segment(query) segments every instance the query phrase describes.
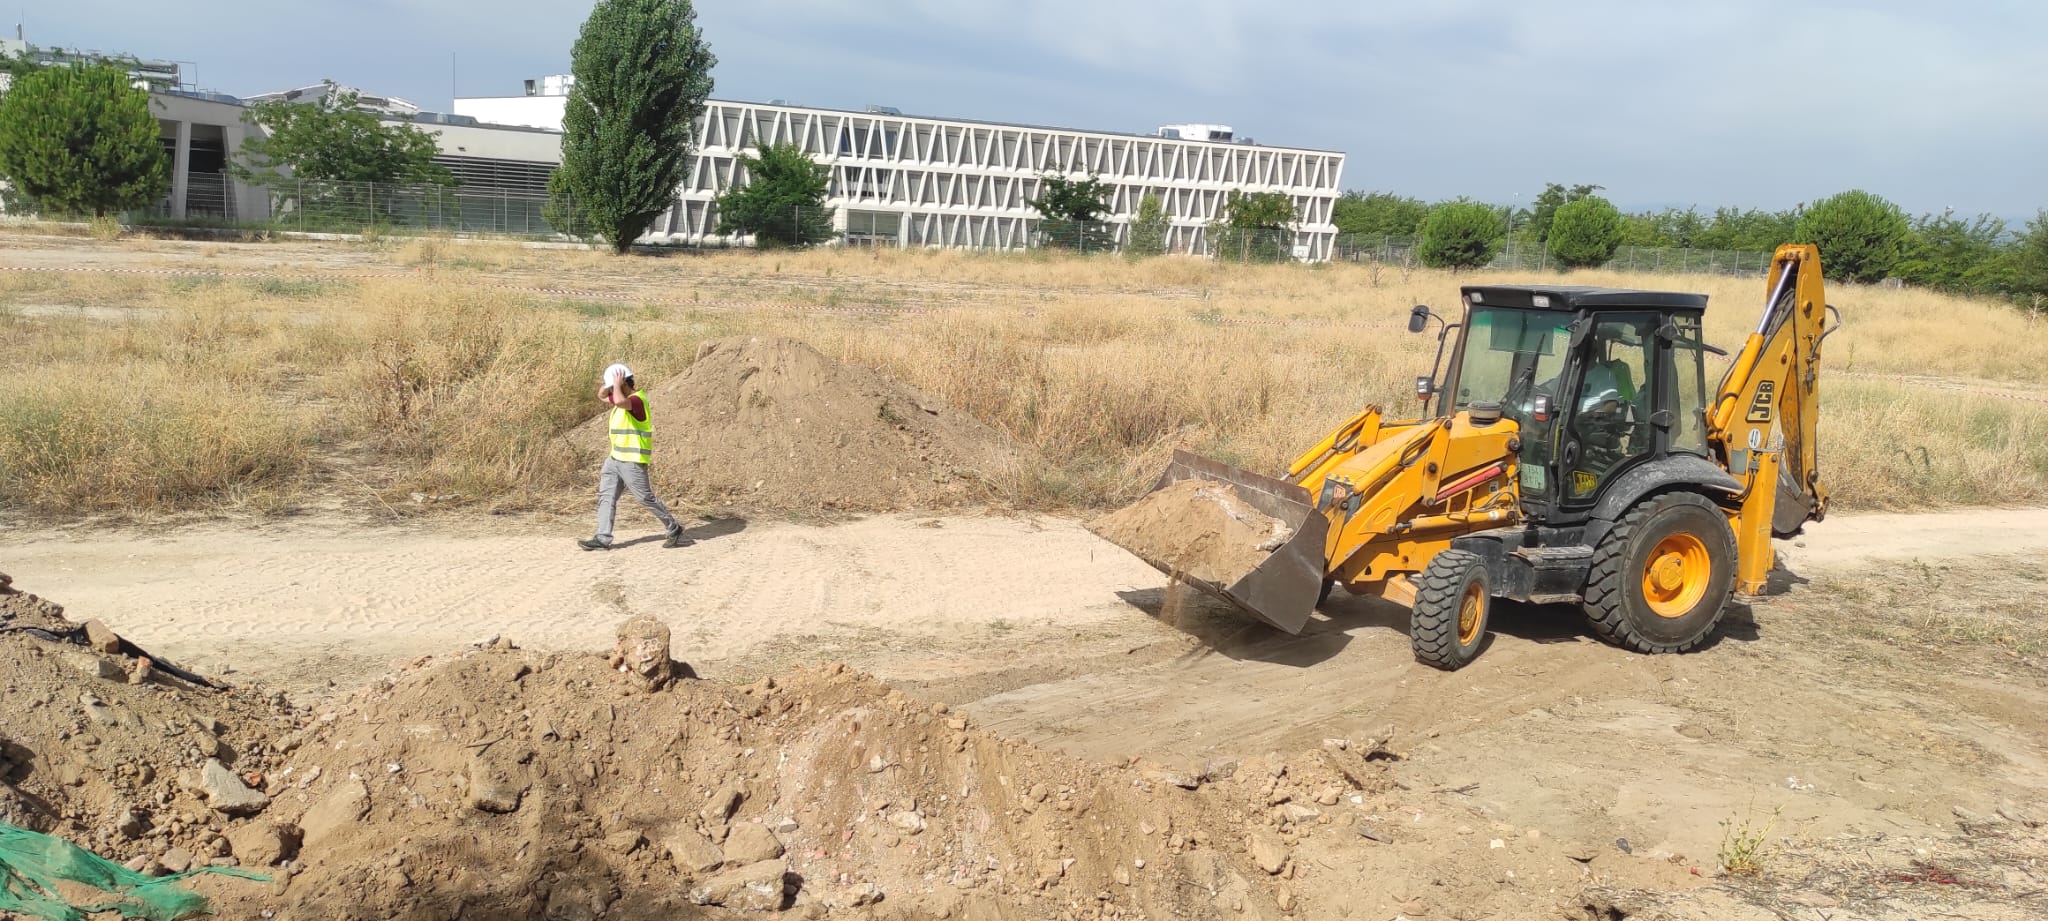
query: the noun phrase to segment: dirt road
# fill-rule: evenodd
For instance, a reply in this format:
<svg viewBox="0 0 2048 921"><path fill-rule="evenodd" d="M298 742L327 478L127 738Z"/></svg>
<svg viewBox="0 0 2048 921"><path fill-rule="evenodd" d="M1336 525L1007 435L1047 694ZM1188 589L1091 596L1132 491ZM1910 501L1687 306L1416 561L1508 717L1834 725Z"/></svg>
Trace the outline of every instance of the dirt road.
<svg viewBox="0 0 2048 921"><path fill-rule="evenodd" d="M675 627L678 653L707 674L745 678L802 660L841 659L921 694L964 707L989 729L1098 759L1144 756L1198 767L1207 758L1299 752L1392 728L1401 785L1437 805L1397 817L1424 835L1551 835L1711 867L1732 822L1771 823L1782 874L1840 872L1851 851L1960 867L2001 865L1956 831L1957 815L1992 815L2001 804L2048 802L2048 668L2038 647L1997 634L2048 590L2048 509L1835 518L1784 545L1783 593L1736 609L1718 641L1694 656L1632 656L1593 641L1570 610L1506 607L1479 663L1449 675L1412 662L1401 609L1341 595L1297 638L1248 624L1206 599L1175 597L1157 573L1063 519L879 517L837 526L703 522L696 546L669 552L650 540L608 553L578 553L565 533L511 532L486 522L352 530L308 525L0 538L0 568L82 619L95 616L170 658L237 671L317 697L326 680L353 685L402 658L503 635L534 647L601 649L626 613L655 613ZM1331 865L1372 885L1373 861L1333 857ZM2040 882L2022 868L1996 884L2018 893Z"/></svg>

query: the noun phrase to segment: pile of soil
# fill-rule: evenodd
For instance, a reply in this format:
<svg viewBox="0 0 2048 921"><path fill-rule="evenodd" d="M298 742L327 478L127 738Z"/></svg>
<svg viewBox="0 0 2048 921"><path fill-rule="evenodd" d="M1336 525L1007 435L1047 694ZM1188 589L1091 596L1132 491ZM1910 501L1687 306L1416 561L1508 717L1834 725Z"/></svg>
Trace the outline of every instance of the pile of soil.
<svg viewBox="0 0 2048 921"><path fill-rule="evenodd" d="M7 703L0 727L0 820L72 841L133 869L176 872L206 864L266 866L283 858L291 843L267 821L266 806L284 784L275 774L293 732L306 717L281 695L236 688L216 689L182 680L121 650L121 637L95 621L82 627L63 619L61 606L13 589L0 574L0 697Z"/></svg>
<svg viewBox="0 0 2048 921"><path fill-rule="evenodd" d="M1275 907L1243 839L1190 792L1202 777L1131 764L1107 769L990 735L942 707L921 704L862 675L829 665L742 687L686 680L652 693L596 655L533 654L501 643L374 684L322 716L297 754L290 777L300 778L272 809L295 820L304 837L302 862L282 895L208 882L224 909L289 918L485 917L640 918L688 916L700 906L736 911L800 908L812 916L1025 918L1207 917L1220 888L1260 917Z"/></svg>
<svg viewBox="0 0 2048 921"><path fill-rule="evenodd" d="M802 342L783 338L735 337L705 342L686 374L648 390L655 430L652 469L658 492L683 495L702 503L726 503L743 508L872 511L955 506L985 500L989 481L1015 465L1016 450L1002 434L880 373L832 360ZM608 415L599 415L571 435L579 445L607 445Z"/></svg>
<svg viewBox="0 0 2048 921"><path fill-rule="evenodd" d="M1291 538L1291 526L1248 505L1228 485L1189 478L1149 494L1133 504L1088 523L1087 529L1169 572L1182 573L1204 581L1227 586L1262 564L1271 552Z"/></svg>

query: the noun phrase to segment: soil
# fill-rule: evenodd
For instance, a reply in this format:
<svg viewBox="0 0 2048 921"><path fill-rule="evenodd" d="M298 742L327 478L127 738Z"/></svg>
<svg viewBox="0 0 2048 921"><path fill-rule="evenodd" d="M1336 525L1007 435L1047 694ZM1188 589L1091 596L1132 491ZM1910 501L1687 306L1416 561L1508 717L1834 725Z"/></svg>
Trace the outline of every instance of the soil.
<svg viewBox="0 0 2048 921"><path fill-rule="evenodd" d="M767 337L735 337L704 342L688 371L647 391L655 422L653 471L664 488L680 489L696 501L753 509L868 511L951 507L988 499L988 484L1012 469L1017 454L1005 436L962 413L872 370L837 362L799 341ZM571 435L580 444L606 444L607 417L600 415Z"/></svg>
<svg viewBox="0 0 2048 921"><path fill-rule="evenodd" d="M489 534L472 525L351 533L311 523L240 535L227 551L220 531L0 538L8 570L149 648L192 668L230 659L229 694L158 680L139 687L62 647L20 631L0 634L10 800L18 816L119 860L246 855L269 863L263 831L277 831L282 883L195 879L227 918L464 916L720 917L745 911L779 873L793 917L1504 918L2038 918L2048 867L2048 661L2031 641L1931 627L1974 612L2007 616L2048 590L2048 512L1832 518L1788 546L1774 596L1738 607L1715 643L1691 656L1634 656L1593 641L1570 611L1505 608L1481 660L1452 674L1413 663L1398 608L1339 592L1300 636L1283 636L1198 598L1168 624L1169 580L1071 524L1051 519L878 518L831 527L760 524L671 552L650 543L603 555L576 553L565 535ZM620 619L650 612L671 628L688 677L652 694L604 659ZM214 732L224 764L271 795L258 815L225 816L175 778L194 767L194 727ZM1759 839L1759 874L1723 875L1721 858L1743 833ZM28 595L0 595L0 609L54 628L70 623ZM2001 533L1998 558L1967 541L1924 542L1921 535L1981 533ZM461 645L507 627L541 631L545 641ZM142 838L127 836L117 804L149 808ZM278 702L272 679L314 710ZM357 633L378 655L346 654Z"/></svg>
<svg viewBox="0 0 2048 921"><path fill-rule="evenodd" d="M1259 511L1242 500L1229 485L1191 479L1176 482L1090 523L1089 529L1111 543L1121 546L1168 572L1179 572L1209 583L1226 586L1252 571L1291 536L1291 526Z"/></svg>

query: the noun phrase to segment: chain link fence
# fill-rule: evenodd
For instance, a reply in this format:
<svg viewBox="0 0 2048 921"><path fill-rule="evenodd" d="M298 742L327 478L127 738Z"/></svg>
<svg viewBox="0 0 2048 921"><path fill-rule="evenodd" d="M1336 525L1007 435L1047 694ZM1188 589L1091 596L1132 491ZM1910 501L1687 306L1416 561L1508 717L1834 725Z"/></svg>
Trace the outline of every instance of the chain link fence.
<svg viewBox="0 0 2048 921"><path fill-rule="evenodd" d="M1758 275L1769 269L1772 252L1621 246L1603 268L1624 271L1689 274ZM1333 243L1332 258L1340 261L1371 262L1410 267L1420 267L1419 236L1339 234ZM1511 238L1501 247L1487 268L1512 271L1558 271L1563 269L1543 244L1529 245Z"/></svg>
<svg viewBox="0 0 2048 921"><path fill-rule="evenodd" d="M1295 230L1151 225L984 216L956 217L934 229L923 216L881 211L792 206L787 213L763 217L761 232L747 236L755 245L812 245L820 243L877 248L952 247L1002 251L1047 250L1085 254L1120 253L1135 257L1170 254L1201 255L1223 262L1250 264L1326 259L1414 267L1422 265L1418 236L1339 234L1328 242L1326 254ZM591 236L593 226L571 197L555 203L545 194L505 190L286 179L249 191L266 197L270 217L251 228L316 233L407 232L494 235L533 239ZM1623 246L1605 267L1624 271L1753 275L1768 269L1771 253ZM231 185L224 183L204 199L212 206L192 208L202 196L188 196L188 217L172 219L167 201L145 212L141 223L199 226L224 224L252 227L232 220ZM1513 271L1554 271L1561 268L1545 247L1509 238L1488 267ZM743 243L713 236L692 246L725 247Z"/></svg>
<svg viewBox="0 0 2048 921"><path fill-rule="evenodd" d="M545 194L448 186L287 179L251 188L243 193L265 196L269 218L258 222L232 221L233 207L204 207L198 195L188 195L186 218L174 218L167 200L139 214L139 223L194 226L225 225L255 229L313 233L438 232L536 238L586 235L591 229L584 213L570 197L555 206Z"/></svg>

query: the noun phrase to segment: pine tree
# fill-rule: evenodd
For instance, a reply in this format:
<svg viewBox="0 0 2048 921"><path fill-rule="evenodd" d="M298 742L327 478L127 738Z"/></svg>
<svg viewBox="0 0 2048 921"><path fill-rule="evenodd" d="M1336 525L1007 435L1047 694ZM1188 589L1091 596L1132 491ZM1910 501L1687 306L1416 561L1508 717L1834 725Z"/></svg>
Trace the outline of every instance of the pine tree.
<svg viewBox="0 0 2048 921"><path fill-rule="evenodd" d="M92 65L42 68L16 76L11 89L0 100L0 174L38 208L57 213L92 214L96 216L149 206L165 194L170 177L158 121L150 110L150 94L131 85L128 75L114 66Z"/></svg>
<svg viewBox="0 0 2048 921"><path fill-rule="evenodd" d="M713 85L711 71L716 61L697 26L690 0L598 0L572 50L573 85L566 103L560 183L551 183L551 191L573 197L574 211L585 216L594 232L622 254L673 201L691 158L697 124Z"/></svg>

